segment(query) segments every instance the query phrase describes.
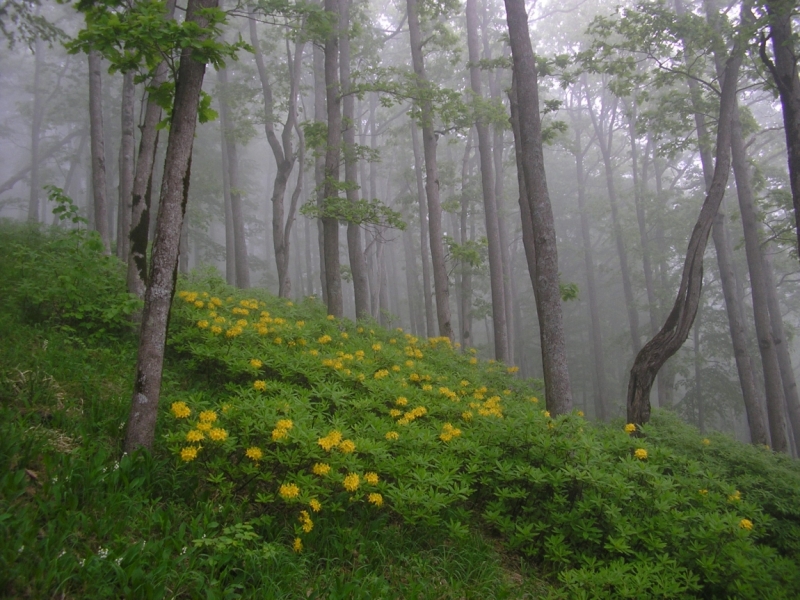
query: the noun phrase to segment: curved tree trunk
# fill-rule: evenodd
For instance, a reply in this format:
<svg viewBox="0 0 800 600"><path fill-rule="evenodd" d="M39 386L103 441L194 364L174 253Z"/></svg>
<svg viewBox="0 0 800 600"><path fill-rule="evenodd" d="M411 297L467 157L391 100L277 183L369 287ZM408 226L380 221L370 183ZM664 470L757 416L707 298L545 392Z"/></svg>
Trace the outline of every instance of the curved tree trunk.
<svg viewBox="0 0 800 600"><path fill-rule="evenodd" d="M702 287L703 267L703 258L713 221L723 197L730 170L730 148L732 115L735 107L736 87L743 54L742 45L738 42L726 64L724 81L721 94L714 175L690 238L678 293L672 309L660 331L639 352L634 361L629 382L627 398L627 422L638 424L648 423L650 416L650 391L660 368L684 343L691 329L699 304Z"/></svg>

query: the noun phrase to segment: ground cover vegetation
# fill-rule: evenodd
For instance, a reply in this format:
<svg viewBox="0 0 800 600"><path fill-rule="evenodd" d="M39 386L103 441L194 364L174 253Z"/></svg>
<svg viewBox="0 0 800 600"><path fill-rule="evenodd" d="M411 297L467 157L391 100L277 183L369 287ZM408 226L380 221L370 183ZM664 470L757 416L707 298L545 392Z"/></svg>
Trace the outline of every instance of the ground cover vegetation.
<svg viewBox="0 0 800 600"><path fill-rule="evenodd" d="M795 598L800 590L800 469L791 458L717 434L705 437L667 412L656 412L651 423L638 429L621 421L591 423L578 410L552 419L545 409L539 381L516 379L503 364L478 359L441 338L421 338L371 322L332 318L315 298L294 302L256 290L236 290L211 271L197 271L181 279L171 318L164 386L153 453L120 454L137 340L126 320L140 305L125 293L124 265L105 255L96 234L80 230L49 232L4 222L0 236L0 283L6 306L0 318L0 537L0 594L11 597L539 598Z"/></svg>

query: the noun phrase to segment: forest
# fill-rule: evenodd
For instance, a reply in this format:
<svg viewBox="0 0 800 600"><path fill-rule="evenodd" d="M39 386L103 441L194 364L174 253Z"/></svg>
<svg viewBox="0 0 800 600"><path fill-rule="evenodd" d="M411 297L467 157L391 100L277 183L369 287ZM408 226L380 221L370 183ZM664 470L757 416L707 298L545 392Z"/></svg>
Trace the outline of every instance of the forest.
<svg viewBox="0 0 800 600"><path fill-rule="evenodd" d="M565 0L411 0L383 3L360 0L138 0L0 0L0 285L7 310L0 317L0 536L0 597L539 598L797 598L800 594L800 397L795 376L800 305L800 10L790 0Z"/></svg>

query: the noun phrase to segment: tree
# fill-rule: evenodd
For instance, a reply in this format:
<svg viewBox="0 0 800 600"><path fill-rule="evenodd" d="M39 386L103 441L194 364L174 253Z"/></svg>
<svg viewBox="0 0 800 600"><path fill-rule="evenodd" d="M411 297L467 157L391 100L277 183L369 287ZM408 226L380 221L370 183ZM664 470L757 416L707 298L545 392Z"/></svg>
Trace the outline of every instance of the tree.
<svg viewBox="0 0 800 600"><path fill-rule="evenodd" d="M509 35L513 61L513 70L517 101L519 106L519 135L516 139L517 155L522 161L516 165L523 175L526 195L520 195L520 204L526 199L529 206L536 263L529 263L529 268L535 276L534 286L539 320L547 409L554 415L568 413L572 407L572 394L567 366L566 345L562 316L555 229L544 169L541 122L539 113L538 72L528 30L528 17L523 0L505 0Z"/></svg>
<svg viewBox="0 0 800 600"><path fill-rule="evenodd" d="M108 211L105 158L104 136L102 106L102 84L101 67L102 57L99 51L91 50L88 55L89 67L89 107L91 131L90 138L90 143L92 162L92 184L94 203L94 217L93 222L95 230L99 233L106 252L110 253L110 233L108 225Z"/></svg>

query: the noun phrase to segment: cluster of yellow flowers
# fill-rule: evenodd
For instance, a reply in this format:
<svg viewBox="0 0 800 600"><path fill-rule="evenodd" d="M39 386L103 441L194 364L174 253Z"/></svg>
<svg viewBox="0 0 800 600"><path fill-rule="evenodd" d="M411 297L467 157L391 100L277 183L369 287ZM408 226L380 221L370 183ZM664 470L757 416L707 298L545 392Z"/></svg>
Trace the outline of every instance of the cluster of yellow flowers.
<svg viewBox="0 0 800 600"><path fill-rule="evenodd" d="M292 483L282 484L279 489L279 495L286 500L290 500L298 497L300 493L300 489L296 484Z"/></svg>
<svg viewBox="0 0 800 600"><path fill-rule="evenodd" d="M245 455L249 458L255 462L257 462L263 458L263 453L261 449L257 447L251 447L246 450Z"/></svg>
<svg viewBox="0 0 800 600"><path fill-rule="evenodd" d="M342 434L337 430L333 430L323 437L318 439L318 443L325 451L330 451L334 448L345 454L354 452L356 448L355 444L352 440L346 439L342 440Z"/></svg>
<svg viewBox="0 0 800 600"><path fill-rule="evenodd" d="M635 458L639 459L640 460L644 460L648 458L648 453L646 449L641 448L637 448L634 453Z"/></svg>
<svg viewBox="0 0 800 600"><path fill-rule="evenodd" d="M302 510L300 513L299 519L301 523L302 530L306 533L310 533L313 529L314 524L307 510Z"/></svg>
<svg viewBox="0 0 800 600"><path fill-rule="evenodd" d="M390 431L385 434L385 439L392 441L399 439L399 433L395 431Z"/></svg>
<svg viewBox="0 0 800 600"><path fill-rule="evenodd" d="M627 423L624 428L624 431L629 434L630 434L636 431L636 425L632 423Z"/></svg>
<svg viewBox="0 0 800 600"><path fill-rule="evenodd" d="M266 381L262 380L256 380L253 384L254 389L258 391L266 391L267 387L267 385Z"/></svg>
<svg viewBox="0 0 800 600"><path fill-rule="evenodd" d="M378 380L382 379L388 376L390 372L386 369L381 369L375 372L373 377Z"/></svg>
<svg viewBox="0 0 800 600"><path fill-rule="evenodd" d="M317 342L324 345L332 341L332 337L326 334L322 336L317 339Z"/></svg>
<svg viewBox="0 0 800 600"><path fill-rule="evenodd" d="M288 419L279 420L272 432L272 437L273 441L278 441L284 439L288 437L288 433L293 427L293 422Z"/></svg>
<svg viewBox="0 0 800 600"><path fill-rule="evenodd" d="M418 418L426 415L428 411L426 407L422 406L417 407L404 413L402 418L398 419L397 424L400 425L407 425L411 422Z"/></svg>
<svg viewBox="0 0 800 600"><path fill-rule="evenodd" d="M191 415L191 410L186 403L182 401L172 402L170 409L173 414L176 418L186 418Z"/></svg>
<svg viewBox="0 0 800 600"><path fill-rule="evenodd" d="M439 392L444 396L454 402L458 402L459 400L457 393L451 390L447 387L439 387Z"/></svg>
<svg viewBox="0 0 800 600"><path fill-rule="evenodd" d="M455 427L451 423L447 422L442 426L442 432L439 437L443 442L448 442L454 438L461 435L461 430Z"/></svg>
<svg viewBox="0 0 800 600"><path fill-rule="evenodd" d="M741 494L739 490L735 490L733 494L729 495L728 498L729 502L737 502L741 500Z"/></svg>
<svg viewBox="0 0 800 600"><path fill-rule="evenodd" d="M378 507L382 506L383 502L382 494L378 493L370 493L367 498L369 503L373 504Z"/></svg>
<svg viewBox="0 0 800 600"><path fill-rule="evenodd" d="M355 492L358 488L360 484L360 478L358 474L354 473L349 473L344 479L343 484L344 488L350 492Z"/></svg>

